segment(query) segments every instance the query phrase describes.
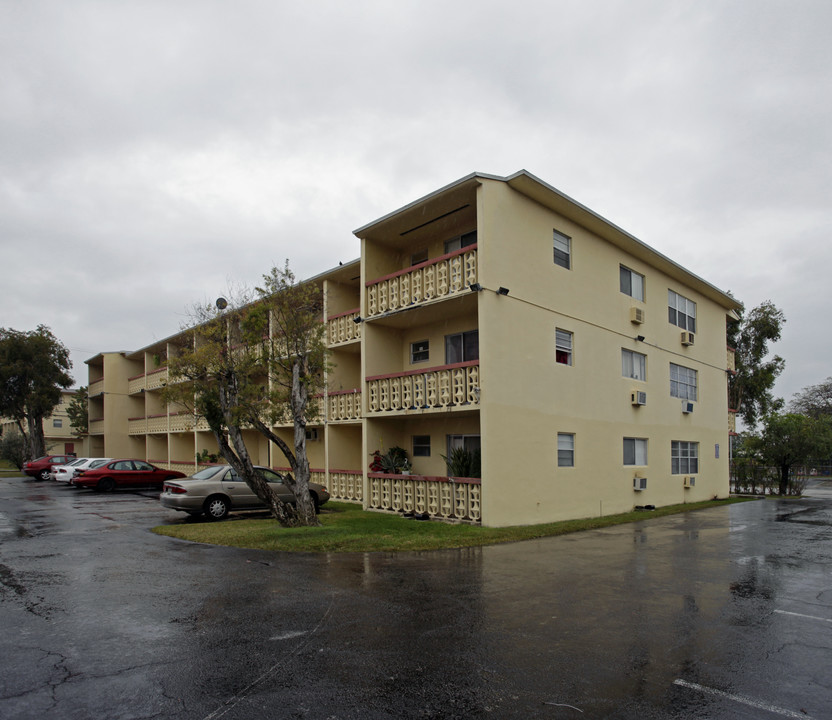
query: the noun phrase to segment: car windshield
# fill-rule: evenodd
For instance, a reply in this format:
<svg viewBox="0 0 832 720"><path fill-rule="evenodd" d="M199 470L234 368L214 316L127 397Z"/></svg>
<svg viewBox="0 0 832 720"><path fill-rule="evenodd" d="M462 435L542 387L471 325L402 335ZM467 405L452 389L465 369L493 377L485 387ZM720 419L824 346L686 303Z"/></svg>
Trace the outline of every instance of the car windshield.
<svg viewBox="0 0 832 720"><path fill-rule="evenodd" d="M197 479L207 479L213 477L216 473L225 468L221 467L212 466L199 471L190 477Z"/></svg>

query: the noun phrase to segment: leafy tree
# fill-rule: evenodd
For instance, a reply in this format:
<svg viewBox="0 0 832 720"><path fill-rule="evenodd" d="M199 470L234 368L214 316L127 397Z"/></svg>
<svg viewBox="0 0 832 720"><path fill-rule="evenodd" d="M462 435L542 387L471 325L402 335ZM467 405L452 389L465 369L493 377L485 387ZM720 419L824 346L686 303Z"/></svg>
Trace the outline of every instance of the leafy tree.
<svg viewBox="0 0 832 720"><path fill-rule="evenodd" d="M745 315L741 310L739 321L730 323L727 329L727 344L735 349L736 372L729 377L729 404L749 427L753 428L761 417L781 409L783 401L773 397L772 390L774 383L784 368L785 362L779 355L769 356L769 343L780 339L785 316L771 301L765 301Z"/></svg>
<svg viewBox="0 0 832 720"><path fill-rule="evenodd" d="M185 342L169 363L170 382L165 391L166 399L194 407L194 413L205 418L225 459L284 526L318 525L314 503L309 492L310 469L306 448L306 425L316 415L316 403L309 402L323 387L326 351L322 318L322 292L316 284L297 282L287 263L283 269L273 268L253 297L238 298L229 308L196 307L193 314L197 324L183 335ZM253 428L277 446L286 458L291 470L284 477L284 483L295 496L295 505L283 503L255 468L245 442L243 428ZM271 426L287 420L292 421L294 432L292 448L271 430Z"/></svg>
<svg viewBox="0 0 832 720"><path fill-rule="evenodd" d="M23 332L0 327L0 415L14 420L26 441L26 455L29 459L45 455L45 442L43 430L43 418L49 415L61 400L61 390L72 385L72 378L68 373L72 366L67 348L54 336L48 327L41 325L35 331Z"/></svg>
<svg viewBox="0 0 832 720"><path fill-rule="evenodd" d="M89 418L88 411L88 387L81 386L72 399L67 407L67 412L73 432L74 436L80 436L88 433Z"/></svg>
<svg viewBox="0 0 832 720"><path fill-rule="evenodd" d="M21 470L26 459L26 439L19 431L5 432L0 439L0 458L8 461L14 465L17 469Z"/></svg>
<svg viewBox="0 0 832 720"><path fill-rule="evenodd" d="M824 382L807 387L793 396L790 407L793 412L803 414L814 418L827 417L832 418L832 377L828 377Z"/></svg>
<svg viewBox="0 0 832 720"><path fill-rule="evenodd" d="M814 459L827 456L832 450L832 419L826 417L814 418L794 413L768 415L764 419L764 428L757 442L757 448L764 460L780 468L780 480L779 491L782 496L788 492L790 475L792 467L809 462Z"/></svg>

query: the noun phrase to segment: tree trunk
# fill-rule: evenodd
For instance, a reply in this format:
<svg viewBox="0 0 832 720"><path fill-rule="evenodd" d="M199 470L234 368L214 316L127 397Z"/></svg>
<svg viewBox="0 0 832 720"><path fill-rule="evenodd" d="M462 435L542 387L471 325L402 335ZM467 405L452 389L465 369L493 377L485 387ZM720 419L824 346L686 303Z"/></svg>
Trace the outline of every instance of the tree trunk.
<svg viewBox="0 0 832 720"><path fill-rule="evenodd" d="M779 492L780 496L785 496L788 491L789 481L789 477L790 465L781 465L781 471L779 487Z"/></svg>
<svg viewBox="0 0 832 720"><path fill-rule="evenodd" d="M46 455L44 432L43 434L42 418L27 414L28 433L29 443L30 459L35 459Z"/></svg>

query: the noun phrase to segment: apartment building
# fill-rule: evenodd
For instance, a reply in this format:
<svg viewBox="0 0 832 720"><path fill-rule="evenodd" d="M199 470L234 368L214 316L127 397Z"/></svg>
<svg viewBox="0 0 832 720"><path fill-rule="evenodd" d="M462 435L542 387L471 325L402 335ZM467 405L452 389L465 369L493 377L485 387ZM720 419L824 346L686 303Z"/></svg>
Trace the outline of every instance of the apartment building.
<svg viewBox="0 0 832 720"><path fill-rule="evenodd" d="M537 523L630 511L635 505L663 505L728 496L729 414L726 377L734 362L725 342L726 319L741 307L736 300L531 174L523 170L507 178L474 173L354 231L361 242L361 258L308 280L322 286L332 366L321 401L324 420L309 432L308 447L314 478L328 486L335 497L358 502L371 509L421 512L496 526ZM166 359L177 338L170 338L134 352L103 353L89 360L91 453L140 457L165 466L192 471L202 450L216 451L205 422L182 409L165 406L158 391L167 380ZM372 452L398 446L407 449L412 462L411 475L390 475L369 470ZM456 446L481 451L481 478L449 478L445 459ZM252 431L249 448L258 462L279 468L286 463L276 448ZM274 429L289 442L291 427Z"/></svg>
<svg viewBox="0 0 832 720"><path fill-rule="evenodd" d="M74 434L67 411L68 407L77 393L77 389L66 389L61 391L61 397L59 403L50 415L44 418L42 422L45 444L45 450L47 454L74 454L81 457L86 455L88 442L85 436L78 436ZM17 424L14 420L6 418L0 418L0 435L19 432Z"/></svg>

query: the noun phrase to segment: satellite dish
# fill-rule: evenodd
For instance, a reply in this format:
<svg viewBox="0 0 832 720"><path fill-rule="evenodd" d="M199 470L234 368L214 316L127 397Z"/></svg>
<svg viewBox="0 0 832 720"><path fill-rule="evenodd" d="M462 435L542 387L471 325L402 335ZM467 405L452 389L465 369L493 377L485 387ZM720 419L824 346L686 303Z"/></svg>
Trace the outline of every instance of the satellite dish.
<svg viewBox="0 0 832 720"><path fill-rule="evenodd" d="M226 299L222 297L218 297L216 301L216 306L219 310L223 310L227 307L228 303Z"/></svg>

